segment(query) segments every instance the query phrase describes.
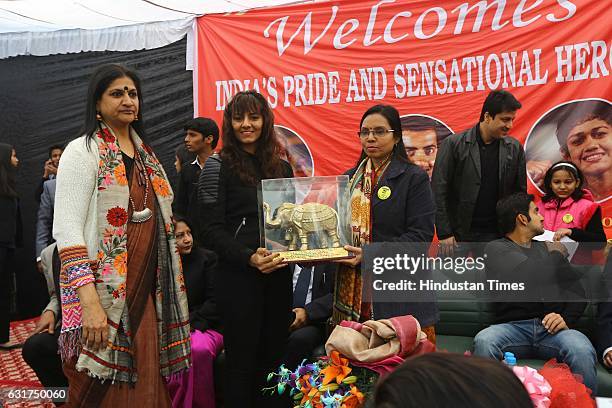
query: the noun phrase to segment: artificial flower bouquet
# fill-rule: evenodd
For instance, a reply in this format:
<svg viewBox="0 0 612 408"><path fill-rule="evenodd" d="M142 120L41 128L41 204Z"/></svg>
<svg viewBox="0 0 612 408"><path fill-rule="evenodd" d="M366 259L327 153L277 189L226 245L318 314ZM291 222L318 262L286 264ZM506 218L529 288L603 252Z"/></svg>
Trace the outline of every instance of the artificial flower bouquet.
<svg viewBox="0 0 612 408"><path fill-rule="evenodd" d="M531 398L534 408L595 408L595 403L591 396L591 390L584 385L581 379L574 375L566 364L558 363L555 359L551 359L539 370L526 366L513 366L512 369L515 374L521 381L527 390Z"/></svg>
<svg viewBox="0 0 612 408"><path fill-rule="evenodd" d="M276 385L264 389L265 392L283 394L288 388L295 407L306 408L358 408L364 406L368 394L373 388L379 375L367 369L350 367L347 359L341 356L339 352L334 350L329 357L324 357L312 363L302 363L295 371L291 371L282 365L279 370L268 375L268 382L275 381Z"/></svg>

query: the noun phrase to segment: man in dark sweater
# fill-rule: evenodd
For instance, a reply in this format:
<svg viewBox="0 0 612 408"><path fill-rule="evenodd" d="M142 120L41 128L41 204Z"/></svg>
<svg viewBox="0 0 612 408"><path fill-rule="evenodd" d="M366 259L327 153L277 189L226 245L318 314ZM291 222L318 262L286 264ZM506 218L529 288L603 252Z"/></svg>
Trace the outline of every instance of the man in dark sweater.
<svg viewBox="0 0 612 408"><path fill-rule="evenodd" d="M584 310L585 303L577 302L519 302L517 298L517 302L495 303L495 312L497 324L491 326L478 333L474 340L474 354L500 360L506 351L514 352L519 358L535 357L545 359L555 358L569 366L573 373L581 375L586 386L596 393L596 356L595 351L588 338L580 332L570 328L578 319ZM533 200L533 196L525 193L516 193L499 201L497 205L497 214L501 231L506 236L488 244L485 249L486 258L485 262L488 279L511 280L516 281L521 280L521 276L530 276L529 283L535 283L534 274L543 276L542 282L552 278L561 286L578 277L567 260L567 250L561 243L532 241L533 237L543 233L543 218ZM545 292L547 287L534 288Z"/></svg>
<svg viewBox="0 0 612 408"><path fill-rule="evenodd" d="M608 297L606 300L599 303L597 309L598 313L597 324L597 352L603 363L608 369L612 369L612 302L610 298L612 295L612 251L609 252L603 272L605 289Z"/></svg>
<svg viewBox="0 0 612 408"><path fill-rule="evenodd" d="M197 198L197 187L201 170L204 166L207 159L213 152L217 145L219 138L219 129L214 120L207 118L199 117L190 120L184 127L186 134L184 141L187 151L196 154L195 160L190 163L184 163L181 168L178 189L177 197L174 204L174 211L184 216L189 220L193 230L193 235L198 239L202 239L199 235L199 222Z"/></svg>
<svg viewBox="0 0 612 408"><path fill-rule="evenodd" d="M520 143L508 135L513 126L513 121L522 104L508 91L498 90L490 92L483 105L479 123L467 131L447 137L441 144L437 155L432 177L432 183L436 204L436 228L442 254L452 254L459 242L488 242L499 237L496 227L495 205L500 198L521 191L526 192L526 172L524 151Z"/></svg>

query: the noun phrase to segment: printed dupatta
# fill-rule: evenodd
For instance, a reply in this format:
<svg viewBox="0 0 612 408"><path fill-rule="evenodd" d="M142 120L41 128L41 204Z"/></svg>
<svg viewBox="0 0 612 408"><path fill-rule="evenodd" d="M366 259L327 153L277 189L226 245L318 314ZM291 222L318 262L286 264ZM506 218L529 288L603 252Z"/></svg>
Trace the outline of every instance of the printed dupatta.
<svg viewBox="0 0 612 408"><path fill-rule="evenodd" d="M87 248L65 248L61 251L62 269L60 276L60 290L62 301L62 333L60 337L60 352L63 362L78 355L77 371L86 371L90 376L114 381L135 382L137 378L133 370L133 350L126 303L127 251L127 232L129 197L129 186L120 149L111 129L101 122L94 139L97 144L99 157L97 180L97 221L99 242L96 262L87 261ZM190 367L191 350L189 318L185 285L175 239L171 207L173 196L166 174L149 146L145 145L132 128L131 136L137 153L142 160L155 196L158 229L156 282L154 299L157 317L157 328L160 350L160 374L166 377ZM108 347L96 352L81 343L81 308L75 288L94 281L100 302L107 315L109 332Z"/></svg>
<svg viewBox="0 0 612 408"><path fill-rule="evenodd" d="M374 187L373 182L376 173L373 168L372 160L366 157L359 165L349 183L350 193L352 246L361 247L371 242L372 227L371 214L371 200ZM335 282L334 301L332 316L332 322L335 326L344 320L353 321L359 321L362 316L362 302L363 280L360 268L340 264ZM391 161L389 159L379 170L379 176L383 173Z"/></svg>

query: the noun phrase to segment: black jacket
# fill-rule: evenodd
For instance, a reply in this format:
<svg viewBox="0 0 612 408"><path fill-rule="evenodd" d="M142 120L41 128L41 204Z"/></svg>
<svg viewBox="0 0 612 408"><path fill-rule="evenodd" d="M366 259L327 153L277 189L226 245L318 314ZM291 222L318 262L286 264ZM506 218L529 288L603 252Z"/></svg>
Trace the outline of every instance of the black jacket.
<svg viewBox="0 0 612 408"><path fill-rule="evenodd" d="M412 242L429 243L433 240L434 228L435 206L428 176L421 168L409 162L393 159L372 192L372 242ZM435 324L439 318L439 312L432 292L432 302L376 302L373 306L373 319L381 319L410 314L417 318L423 327ZM391 195L385 200L378 198L378 190L385 185L391 190ZM350 169L347 173L351 178L357 169Z"/></svg>
<svg viewBox="0 0 612 408"><path fill-rule="evenodd" d="M204 245L215 252L219 258L219 267L226 273L230 274L251 269L248 265L251 256L260 245L259 218L259 208L257 190L257 186L245 185L239 178L219 156L215 154L207 159L205 166L200 175L198 187L198 200L200 207L200 230ZM261 180L261 167L254 155L244 153L244 160L252 169L258 180ZM293 176L290 165L283 161L284 169L284 177L288 178Z"/></svg>
<svg viewBox="0 0 612 408"><path fill-rule="evenodd" d="M23 242L23 232L22 219L20 209L19 200L16 198L5 196L0 196L0 247L11 248L21 247Z"/></svg>
<svg viewBox="0 0 612 408"><path fill-rule="evenodd" d="M199 221L197 197L197 189L199 181L199 177L201 172L199 165L191 163L185 163L179 175L179 180L176 199L173 204L173 211L185 217L190 221L192 226L194 227L192 232L196 239L201 240L199 232Z"/></svg>
<svg viewBox="0 0 612 408"><path fill-rule="evenodd" d="M214 271L217 261L217 257L213 252L200 248L193 248L192 252L188 255L182 255L181 258L188 300L191 327L199 330L203 332L208 329L214 329L220 332L221 320L217 310L214 295Z"/></svg>
<svg viewBox="0 0 612 408"><path fill-rule="evenodd" d="M310 323L324 323L332 315L333 297L335 275L337 268L337 264L333 263L316 264L314 270L311 302L305 305L306 314Z"/></svg>
<svg viewBox="0 0 612 408"><path fill-rule="evenodd" d="M416 165L396 159L393 159L372 192L372 242L423 242L428 243L432 241L434 232L435 207L430 182L426 173ZM378 198L378 191L383 185L391 189L391 195L385 200ZM354 175L356 167L347 172L350 178Z"/></svg>
<svg viewBox="0 0 612 408"><path fill-rule="evenodd" d="M477 139L478 125L464 132L447 137L442 143L436 157L432 178L432 187L434 192L437 209L435 218L437 233L440 240L453 236L460 240L470 232L472 218L480 187L481 175L480 153ZM499 198L521 191L526 193L526 168L524 150L520 143L510 136L502 138L499 144L499 184L498 188Z"/></svg>

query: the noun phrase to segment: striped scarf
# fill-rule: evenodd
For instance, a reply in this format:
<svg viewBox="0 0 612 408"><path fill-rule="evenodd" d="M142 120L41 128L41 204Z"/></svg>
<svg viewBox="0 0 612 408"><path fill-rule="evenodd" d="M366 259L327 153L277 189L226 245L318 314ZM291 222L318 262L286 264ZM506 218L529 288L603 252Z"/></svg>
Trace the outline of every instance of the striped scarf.
<svg viewBox="0 0 612 408"><path fill-rule="evenodd" d="M60 291L62 302L62 333L60 337L60 352L63 362L78 355L77 371L85 371L92 377L114 381L135 382L137 378L133 369L133 335L129 329L128 307L126 303L127 254L127 232L129 197L129 187L121 152L113 132L101 122L95 138L98 146L99 160L97 179L97 217L99 242L96 261L88 261L87 248L81 247L64 248L61 252L62 268L60 275ZM171 206L173 195L165 172L149 146L145 145L132 128L131 136L137 153L142 160L155 196L158 230L155 302L160 353L160 374L166 377L189 368L191 351L189 318L186 293L180 260L176 248ZM81 344L81 308L76 290L78 280L94 282L102 306L107 314L109 335L108 341L109 347L97 351L89 350L86 345Z"/></svg>
<svg viewBox="0 0 612 408"><path fill-rule="evenodd" d="M371 201L376 175L381 176L391 161L389 160L375 173L371 159L365 158L359 165L349 184L350 192L352 246L361 247L371 242L372 227L371 212ZM362 316L362 309L364 305L362 301L363 281L360 266L353 267L341 264L337 272L334 294L334 302L332 316L332 323L336 325L344 320L353 321L359 321Z"/></svg>

